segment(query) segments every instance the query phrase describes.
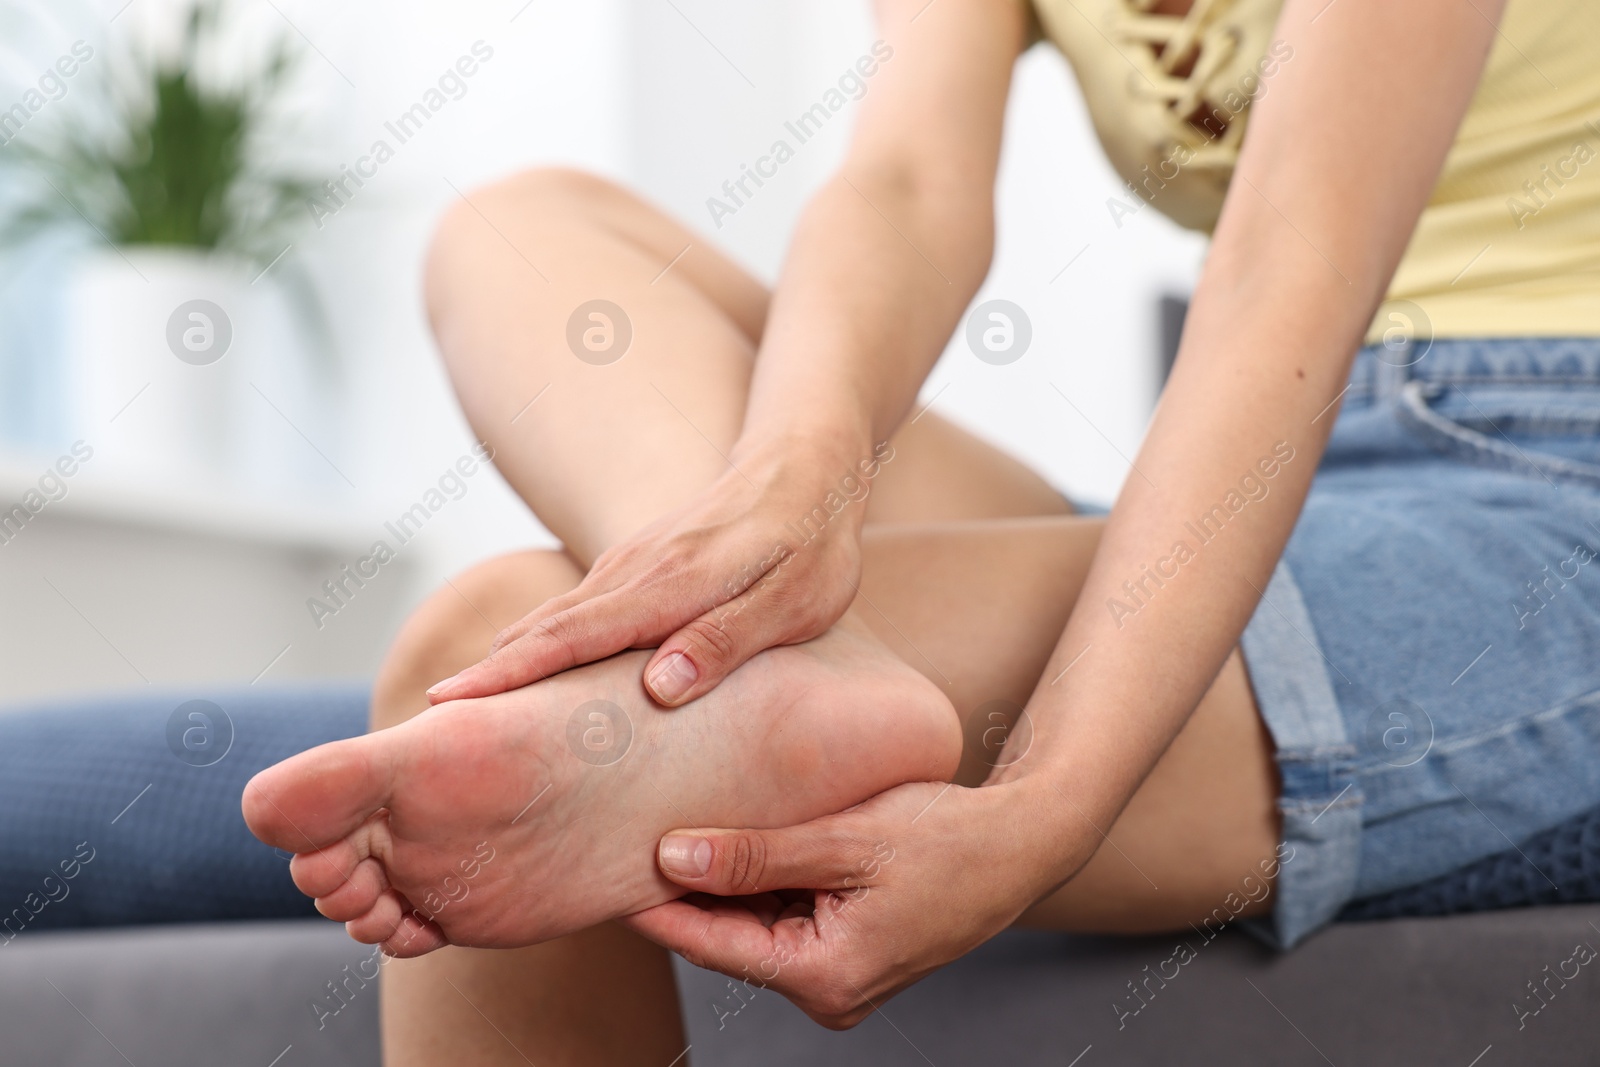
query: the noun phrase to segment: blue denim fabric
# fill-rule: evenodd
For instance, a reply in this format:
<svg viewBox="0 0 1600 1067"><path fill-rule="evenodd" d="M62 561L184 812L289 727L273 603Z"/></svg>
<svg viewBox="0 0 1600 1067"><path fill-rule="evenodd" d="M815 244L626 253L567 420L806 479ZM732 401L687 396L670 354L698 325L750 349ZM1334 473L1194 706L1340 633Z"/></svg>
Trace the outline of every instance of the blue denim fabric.
<svg viewBox="0 0 1600 1067"><path fill-rule="evenodd" d="M1259 707L1277 746L1285 851L1274 914L1252 927L1275 944L1288 948L1332 919L1347 902L1422 882L1498 852L1600 804L1600 338L1441 340L1394 350L1375 345L1361 351L1302 516L1241 642Z"/></svg>
<svg viewBox="0 0 1600 1067"><path fill-rule="evenodd" d="M17 934L52 928L124 924L306 917L317 913L290 881L286 858L249 834L239 809L243 786L252 774L302 750L365 731L369 686L354 685L120 696L0 712L0 949ZM198 697L222 713L199 706L183 707Z"/></svg>

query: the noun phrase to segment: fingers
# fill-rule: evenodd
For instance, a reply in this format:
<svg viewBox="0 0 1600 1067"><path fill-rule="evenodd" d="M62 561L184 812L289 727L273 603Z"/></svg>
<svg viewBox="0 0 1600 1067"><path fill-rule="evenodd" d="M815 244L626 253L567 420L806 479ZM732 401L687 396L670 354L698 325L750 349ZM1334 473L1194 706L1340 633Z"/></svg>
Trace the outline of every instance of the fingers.
<svg viewBox="0 0 1600 1067"><path fill-rule="evenodd" d="M530 632L550 618L561 613L606 590L591 589L591 580L587 579L571 592L551 598L523 617L498 631L490 645L488 655L492 655Z"/></svg>
<svg viewBox="0 0 1600 1067"><path fill-rule="evenodd" d="M762 961L772 957L778 935L751 912L709 910L684 900L678 900L659 905L619 920L621 924L679 954L694 965L727 974L755 973Z"/></svg>
<svg viewBox="0 0 1600 1067"><path fill-rule="evenodd" d="M738 596L703 613L667 638L644 668L645 688L664 706L677 706L706 694L741 665L765 649L815 638L839 619L850 603L851 582L840 582L829 591L795 572L764 572Z"/></svg>
<svg viewBox="0 0 1600 1067"><path fill-rule="evenodd" d="M617 652L659 639L667 630L655 633L645 628L658 620L660 608L644 598L614 591L586 600L545 619L491 653L487 658L428 689L428 696L433 705L452 700L490 696L536 682L567 669L611 656Z"/></svg>
<svg viewBox="0 0 1600 1067"><path fill-rule="evenodd" d="M793 577L776 586L764 576L793 555L784 545L700 545L694 552L681 547L631 548L608 561L604 555L578 589L549 601L497 635L488 657L427 690L431 703L494 695L630 649L664 645L645 669L646 685L661 704L674 707L709 691L730 672L762 649L815 636L840 616L849 602L845 583L830 595L816 595L813 584ZM759 556L759 564L738 563Z"/></svg>
<svg viewBox="0 0 1600 1067"><path fill-rule="evenodd" d="M498 644L484 659L454 675L437 683L425 692L432 705L455 700L490 696L527 685L582 662L572 647L563 645L559 639L540 641L541 631L531 629L506 644Z"/></svg>
<svg viewBox="0 0 1600 1067"><path fill-rule="evenodd" d="M880 846L854 830L849 815L834 815L795 827L770 830L681 830L664 835L658 846L658 864L665 877L690 890L724 896L741 896L781 889L845 889L871 883L867 872L875 872L877 867L865 863Z"/></svg>
<svg viewBox="0 0 1600 1067"><path fill-rule="evenodd" d="M875 1009L856 980L850 977L851 959L823 934L814 918L787 913L769 926L754 912L723 909L710 910L684 899L662 904L619 920L622 925L680 955L697 967L713 970L757 988L772 988L791 1000L817 1022L832 1029L849 1029Z"/></svg>
<svg viewBox="0 0 1600 1067"><path fill-rule="evenodd" d="M696 618L667 638L644 668L645 686L657 702L668 707L679 706L710 691L735 669L764 649L813 635L796 633L795 619L770 610L743 610L758 593L753 588L739 597Z"/></svg>

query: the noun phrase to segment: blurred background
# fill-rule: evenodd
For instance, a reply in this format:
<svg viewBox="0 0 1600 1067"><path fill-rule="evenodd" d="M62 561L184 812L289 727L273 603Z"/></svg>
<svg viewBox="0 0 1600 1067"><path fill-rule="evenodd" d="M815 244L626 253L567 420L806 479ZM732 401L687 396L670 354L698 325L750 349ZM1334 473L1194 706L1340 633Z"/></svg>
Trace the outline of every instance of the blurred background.
<svg viewBox="0 0 1600 1067"><path fill-rule="evenodd" d="M0 0L0 668L7 704L60 694L202 683L369 677L401 618L443 577L494 552L554 542L492 470L466 479L402 544L387 525L412 508L473 445L428 334L420 299L420 269L434 219L462 192L521 168L555 163L590 169L635 187L771 281L804 200L843 157L854 101L746 204L718 223L706 205L872 46L868 0L587 0L466 0L452 4L243 0L200 11L184 0ZM1043 45L1019 61L998 190L999 238L996 266L975 303L1002 298L1022 308L1033 328L1027 353L1005 366L980 361L958 334L923 390L922 402L1029 461L1074 498L1110 502L1145 429L1171 345L1173 302L1193 286L1204 244L1151 211L1113 211L1132 202L1101 155L1064 61ZM367 563L378 540L396 550L392 561Z"/></svg>

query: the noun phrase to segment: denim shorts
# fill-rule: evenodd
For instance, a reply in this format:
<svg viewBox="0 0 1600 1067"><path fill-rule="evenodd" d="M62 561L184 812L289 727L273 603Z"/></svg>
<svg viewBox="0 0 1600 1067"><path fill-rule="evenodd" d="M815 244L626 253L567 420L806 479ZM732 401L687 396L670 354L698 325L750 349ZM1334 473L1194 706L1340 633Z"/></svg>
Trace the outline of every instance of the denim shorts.
<svg viewBox="0 0 1600 1067"><path fill-rule="evenodd" d="M1394 349L1371 345L1358 354L1329 445L1287 549L1240 642L1260 710L1275 743L1281 777L1282 855L1274 913L1252 923L1253 931L1286 949L1329 922L1345 903L1421 882L1512 847L1600 802L1600 338L1441 340Z"/></svg>

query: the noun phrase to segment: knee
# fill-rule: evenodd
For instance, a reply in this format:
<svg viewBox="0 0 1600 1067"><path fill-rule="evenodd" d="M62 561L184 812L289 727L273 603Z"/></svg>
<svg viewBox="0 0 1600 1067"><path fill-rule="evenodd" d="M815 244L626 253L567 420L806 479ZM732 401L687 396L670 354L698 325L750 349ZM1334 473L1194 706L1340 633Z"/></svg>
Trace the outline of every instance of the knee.
<svg viewBox="0 0 1600 1067"><path fill-rule="evenodd" d="M538 245L538 235L551 226L569 226L574 222L609 217L627 197L622 189L602 177L568 167L543 167L528 169L472 190L445 211L435 228L426 257L424 273L425 302L433 323L438 324L456 296L475 295L472 267L488 252L501 251L507 241L519 248Z"/></svg>
<svg viewBox="0 0 1600 1067"><path fill-rule="evenodd" d="M449 267L458 255L471 254L479 243L502 242L497 230L515 235L535 227L570 224L573 220L602 218L619 209L629 196L620 186L598 175L567 167L543 167L527 169L471 190L444 212L435 228L427 256L426 276L429 299L438 295L440 283L450 279ZM522 244L520 237L512 236L513 244Z"/></svg>
<svg viewBox="0 0 1600 1067"><path fill-rule="evenodd" d="M485 229L480 210L498 222L503 218L560 219L605 209L627 195L619 186L601 176L570 167L539 167L526 169L476 188L444 214L438 228L438 238L448 237L465 228L476 232Z"/></svg>
<svg viewBox="0 0 1600 1067"><path fill-rule="evenodd" d="M405 621L381 664L374 684L369 727L375 731L404 721L429 708L426 688L478 661L488 650L495 634L546 600L571 590L581 579L581 572L568 556L558 551L527 551L497 557L467 569L429 596Z"/></svg>
<svg viewBox="0 0 1600 1067"><path fill-rule="evenodd" d="M583 211L602 209L629 195L619 186L598 174L571 167L551 166L529 168L488 184L471 197L476 204L484 202L542 214L542 209L556 208Z"/></svg>

